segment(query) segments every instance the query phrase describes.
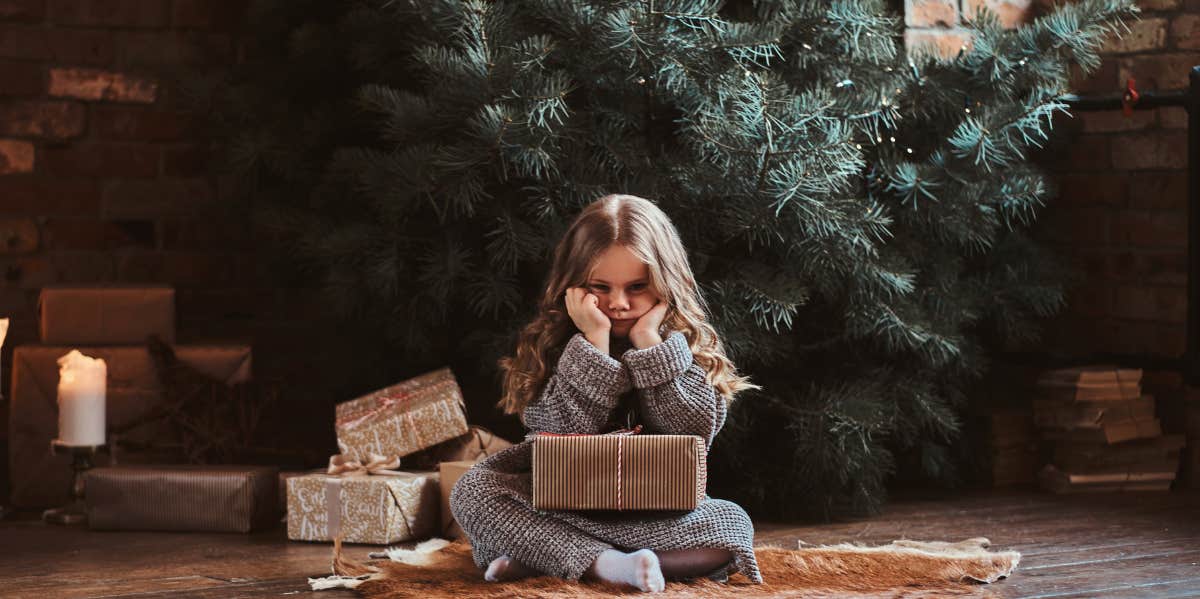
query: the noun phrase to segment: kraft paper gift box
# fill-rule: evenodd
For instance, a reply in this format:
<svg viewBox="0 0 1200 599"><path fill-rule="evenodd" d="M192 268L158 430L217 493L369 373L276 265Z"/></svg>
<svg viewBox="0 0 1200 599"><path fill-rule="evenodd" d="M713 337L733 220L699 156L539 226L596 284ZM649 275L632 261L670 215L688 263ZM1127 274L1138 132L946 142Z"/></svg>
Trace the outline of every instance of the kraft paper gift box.
<svg viewBox="0 0 1200 599"><path fill-rule="evenodd" d="M481 460L513 445L507 440L480 426L472 425L467 433L418 452L406 458L404 462L406 468L424 470L437 469L439 464L446 462L472 462Z"/></svg>
<svg viewBox="0 0 1200 599"><path fill-rule="evenodd" d="M439 521L439 495L438 472L398 472L392 475L378 474L334 475L319 473L287 478L287 531L289 540L331 541L341 533L343 542L381 545L427 537L435 532Z"/></svg>
<svg viewBox="0 0 1200 599"><path fill-rule="evenodd" d="M468 427L465 416L463 396L450 368L442 368L418 376L359 398L337 404L335 427L340 454L364 459L370 455L402 457L467 433Z"/></svg>
<svg viewBox="0 0 1200 599"><path fill-rule="evenodd" d="M533 436L533 505L535 509L561 510L693 510L704 497L706 490L706 452L703 438L692 435L609 434L593 435L559 435L539 433Z"/></svg>
<svg viewBox="0 0 1200 599"><path fill-rule="evenodd" d="M444 462L439 464L439 476L441 500L441 519L440 536L449 539L455 539L463 536L464 532L454 518L449 503L451 493L455 484L470 468L477 464L479 460L461 460L463 461Z"/></svg>
<svg viewBox="0 0 1200 599"><path fill-rule="evenodd" d="M271 527L276 524L277 504L277 468L259 466L142 465L93 468L85 474L88 528L100 530L130 530L244 532Z"/></svg>
<svg viewBox="0 0 1200 599"><path fill-rule="evenodd" d="M278 472L277 488L278 506L281 513L286 520L287 505L287 480L294 477L323 472L323 470L282 470Z"/></svg>
<svg viewBox="0 0 1200 599"><path fill-rule="evenodd" d="M18 507L55 507L68 501L72 475L70 456L51 454L50 441L57 437L57 389L59 374L57 359L71 350L71 346L26 345L15 348L13 358L11 400L9 406L9 450L11 489L11 503ZM107 365L106 418L108 430L114 430L138 421L162 402L162 389L150 355L144 346L122 346L118 347L88 347L88 356L104 359ZM247 346L183 346L174 347L177 358L203 373L230 384L248 380L251 373L251 348ZM122 438L135 442L153 443L170 434L170 427L162 421L135 428ZM121 452L121 462L158 461L162 457ZM96 455L95 463L102 466L110 464L108 453Z"/></svg>
<svg viewBox="0 0 1200 599"><path fill-rule="evenodd" d="M42 289L39 298L39 323L41 342L47 344L103 345L142 344L148 336L155 335L169 343L174 343L176 336L175 313L175 290L169 286L123 285L100 285L96 286L48 286Z"/></svg>

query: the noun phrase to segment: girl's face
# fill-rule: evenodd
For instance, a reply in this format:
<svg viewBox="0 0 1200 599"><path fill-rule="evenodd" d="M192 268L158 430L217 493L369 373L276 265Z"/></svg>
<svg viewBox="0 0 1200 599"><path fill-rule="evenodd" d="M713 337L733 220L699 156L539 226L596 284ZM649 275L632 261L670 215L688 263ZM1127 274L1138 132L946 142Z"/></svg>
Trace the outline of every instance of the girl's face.
<svg viewBox="0 0 1200 599"><path fill-rule="evenodd" d="M621 337L627 337L634 323L658 302L659 298L651 289L648 267L626 247L614 244L602 253L587 282L587 289L599 299L598 307L612 320L611 334Z"/></svg>

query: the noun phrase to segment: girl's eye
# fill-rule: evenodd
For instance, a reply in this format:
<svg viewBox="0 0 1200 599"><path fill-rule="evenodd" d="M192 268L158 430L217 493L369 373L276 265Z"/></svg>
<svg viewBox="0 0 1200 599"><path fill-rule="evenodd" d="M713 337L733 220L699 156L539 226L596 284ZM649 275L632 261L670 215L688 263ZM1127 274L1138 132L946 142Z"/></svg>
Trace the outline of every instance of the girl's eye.
<svg viewBox="0 0 1200 599"><path fill-rule="evenodd" d="M629 286L631 291L641 291L648 285L644 284L637 284ZM607 293L608 289L606 286L594 285L590 288L596 290L603 293Z"/></svg>

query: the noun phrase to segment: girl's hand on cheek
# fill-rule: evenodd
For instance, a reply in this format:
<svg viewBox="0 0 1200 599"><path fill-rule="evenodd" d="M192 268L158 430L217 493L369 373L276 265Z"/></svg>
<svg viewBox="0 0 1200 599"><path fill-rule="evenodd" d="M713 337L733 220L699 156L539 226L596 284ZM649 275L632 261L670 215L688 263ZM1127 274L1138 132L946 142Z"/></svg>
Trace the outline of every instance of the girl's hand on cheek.
<svg viewBox="0 0 1200 599"><path fill-rule="evenodd" d="M612 326L611 320L598 307L598 297L579 287L572 287L567 289L565 296L566 307L569 315L577 328L590 340L594 341L602 335L607 338Z"/></svg>
<svg viewBox="0 0 1200 599"><path fill-rule="evenodd" d="M629 336L630 342L638 349L644 349L663 342L659 332L669 306L664 300L659 300L656 305L640 317L631 328Z"/></svg>

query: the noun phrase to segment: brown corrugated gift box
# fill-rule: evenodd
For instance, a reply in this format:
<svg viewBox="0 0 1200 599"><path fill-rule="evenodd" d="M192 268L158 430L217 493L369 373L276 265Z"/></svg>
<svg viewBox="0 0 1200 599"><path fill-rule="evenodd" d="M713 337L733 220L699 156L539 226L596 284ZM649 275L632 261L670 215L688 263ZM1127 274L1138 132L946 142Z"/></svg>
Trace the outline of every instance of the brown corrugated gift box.
<svg viewBox="0 0 1200 599"><path fill-rule="evenodd" d="M89 528L101 530L137 530L243 532L274 526L277 513L277 469L273 467L249 466L154 465L150 466L121 466L94 468L85 474L86 502Z"/></svg>
<svg viewBox="0 0 1200 599"><path fill-rule="evenodd" d="M533 505L537 509L586 510L693 510L704 497L706 490L706 455L704 439L691 435L638 435L612 434L590 435L556 435L543 433L533 436Z"/></svg>
<svg viewBox="0 0 1200 599"><path fill-rule="evenodd" d="M167 343L174 343L176 336L175 290L170 286L114 285L96 286L48 286L42 289L39 300L39 327L42 342L48 344L103 345L142 344L149 335L155 335Z"/></svg>
<svg viewBox="0 0 1200 599"><path fill-rule="evenodd" d="M463 396L450 368L442 368L418 376L359 398L337 404L335 427L340 453L354 458L366 460L373 454L390 457L402 457L465 434L468 430L463 404Z"/></svg>
<svg viewBox="0 0 1200 599"><path fill-rule="evenodd" d="M71 350L70 346L27 346L14 349L9 417L9 449L12 504L18 507L54 507L67 502L72 477L71 456L51 454L50 441L57 437L57 389L59 374L57 359ZM111 430L136 422L161 401L162 389L151 358L144 346L122 346L118 347L88 347L85 352L88 356L104 359L107 365L106 426ZM183 362L210 376L230 384L248 380L251 373L251 348L247 346L183 346L174 346L177 357ZM130 441L148 443L161 442L171 432L164 422L159 422L130 430L123 438ZM161 457L122 452L121 462L161 461ZM109 455L102 453L96 456L97 465L109 465Z"/></svg>

